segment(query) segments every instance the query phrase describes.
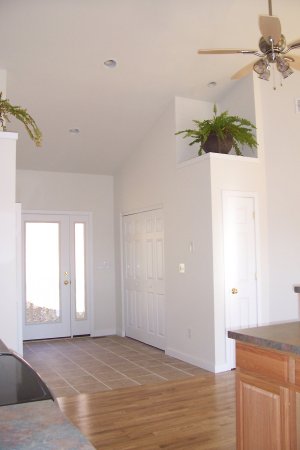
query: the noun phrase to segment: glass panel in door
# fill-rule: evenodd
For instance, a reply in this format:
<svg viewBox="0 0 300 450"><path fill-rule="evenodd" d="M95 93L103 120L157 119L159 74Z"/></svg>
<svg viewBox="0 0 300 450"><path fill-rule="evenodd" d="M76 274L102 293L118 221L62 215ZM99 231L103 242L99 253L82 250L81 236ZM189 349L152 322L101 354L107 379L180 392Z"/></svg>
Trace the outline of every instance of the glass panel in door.
<svg viewBox="0 0 300 450"><path fill-rule="evenodd" d="M70 216L70 268L72 276L71 293L71 327L73 335L84 335L90 333L90 316L88 307L90 294L89 283L89 268L88 247L89 219L88 215L76 216Z"/></svg>
<svg viewBox="0 0 300 450"><path fill-rule="evenodd" d="M26 260L25 265L26 269L25 274L25 282L26 290L25 294L26 302L26 309L25 320L26 324L60 322L61 320L61 311L59 281L59 268L60 264L59 245L59 223L35 223L27 222L25 225L25 250Z"/></svg>
<svg viewBox="0 0 300 450"><path fill-rule="evenodd" d="M70 279L62 275L69 272L69 217L51 215L47 216L42 215L34 216L29 214L23 216L23 229L24 273L23 279L24 285L23 291L25 307L23 335L24 339L39 339L70 336Z"/></svg>
<svg viewBox="0 0 300 450"><path fill-rule="evenodd" d="M86 284L85 279L85 223L74 223L75 231L75 293L75 316L77 320L81 320L86 319L86 295L85 288Z"/></svg>

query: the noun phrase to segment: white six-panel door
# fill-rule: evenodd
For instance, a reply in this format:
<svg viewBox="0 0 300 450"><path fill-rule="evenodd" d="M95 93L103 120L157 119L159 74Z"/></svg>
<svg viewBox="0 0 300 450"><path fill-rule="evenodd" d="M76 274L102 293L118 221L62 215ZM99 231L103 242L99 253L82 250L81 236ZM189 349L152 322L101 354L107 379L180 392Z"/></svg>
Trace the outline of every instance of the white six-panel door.
<svg viewBox="0 0 300 450"><path fill-rule="evenodd" d="M163 210L156 210L129 215L123 217L124 268L125 326L125 335L162 349L165 349L165 303L164 268L164 231Z"/></svg>
<svg viewBox="0 0 300 450"><path fill-rule="evenodd" d="M250 194L226 192L223 196L224 245L225 283L226 330L231 330L256 326L258 322L257 277L256 240L255 215L255 197ZM231 367L235 367L235 350L234 341L227 338L227 361Z"/></svg>

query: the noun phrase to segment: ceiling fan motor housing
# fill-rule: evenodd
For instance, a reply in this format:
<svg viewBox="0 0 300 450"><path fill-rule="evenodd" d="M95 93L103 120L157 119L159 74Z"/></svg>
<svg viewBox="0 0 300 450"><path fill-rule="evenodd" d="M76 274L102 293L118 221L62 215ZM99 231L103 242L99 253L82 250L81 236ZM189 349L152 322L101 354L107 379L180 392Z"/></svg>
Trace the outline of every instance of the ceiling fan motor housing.
<svg viewBox="0 0 300 450"><path fill-rule="evenodd" d="M265 54L269 52L272 52L272 42L270 39L269 41L267 40L262 36L259 41L259 48L261 52ZM273 43L273 50L278 53L282 52L285 49L286 45L286 40L284 36L282 34L280 39L277 43Z"/></svg>

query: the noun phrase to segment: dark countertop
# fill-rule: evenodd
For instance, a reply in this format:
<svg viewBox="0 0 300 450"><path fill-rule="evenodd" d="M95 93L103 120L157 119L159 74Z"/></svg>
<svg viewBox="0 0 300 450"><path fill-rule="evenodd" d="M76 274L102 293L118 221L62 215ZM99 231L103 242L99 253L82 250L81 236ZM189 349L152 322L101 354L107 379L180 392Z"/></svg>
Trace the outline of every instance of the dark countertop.
<svg viewBox="0 0 300 450"><path fill-rule="evenodd" d="M233 331L228 331L228 337L233 339L262 347L269 348L286 352L298 354L300 355L300 322L286 322L288 323L283 323L257 327Z"/></svg>
<svg viewBox="0 0 300 450"><path fill-rule="evenodd" d="M94 448L82 434L62 413L57 403L52 400L52 396L46 392L47 388L30 366L23 362L4 345L0 339L0 402L4 406L0 406L0 449L11 450L94 450ZM40 389L44 390L41 397Z"/></svg>
<svg viewBox="0 0 300 450"><path fill-rule="evenodd" d="M0 353L5 353L9 352L9 350L0 338Z"/></svg>
<svg viewBox="0 0 300 450"><path fill-rule="evenodd" d="M20 404L0 407L0 449L11 450L79 450L96 450L75 426L66 419L55 403L51 399L45 401Z"/></svg>

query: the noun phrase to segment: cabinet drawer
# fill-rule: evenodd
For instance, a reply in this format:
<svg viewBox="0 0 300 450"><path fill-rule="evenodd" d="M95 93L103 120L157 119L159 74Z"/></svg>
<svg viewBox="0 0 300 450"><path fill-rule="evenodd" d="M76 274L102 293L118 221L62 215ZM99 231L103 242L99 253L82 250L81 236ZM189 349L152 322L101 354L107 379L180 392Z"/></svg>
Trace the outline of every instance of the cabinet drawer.
<svg viewBox="0 0 300 450"><path fill-rule="evenodd" d="M286 355L271 349L266 350L259 347L238 342L236 344L236 366L241 369L251 373L265 377L270 381L288 382L288 356ZM299 361L299 382L300 380L300 359Z"/></svg>

